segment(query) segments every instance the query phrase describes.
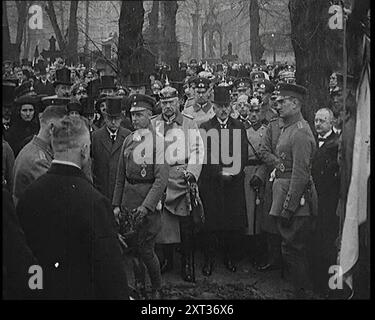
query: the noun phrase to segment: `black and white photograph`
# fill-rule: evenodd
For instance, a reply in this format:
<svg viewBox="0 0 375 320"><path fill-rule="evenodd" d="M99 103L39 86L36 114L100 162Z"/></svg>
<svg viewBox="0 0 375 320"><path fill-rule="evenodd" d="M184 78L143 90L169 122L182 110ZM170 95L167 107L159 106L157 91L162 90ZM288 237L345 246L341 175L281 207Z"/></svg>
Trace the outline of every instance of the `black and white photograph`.
<svg viewBox="0 0 375 320"><path fill-rule="evenodd" d="M370 130L371 126L370 51L370 0L274 0L88 1L24 1L2 1L2 243L2 300L129 300L128 308L134 308L137 320L144 315L176 317L184 315L239 315L236 301L287 300L369 300L371 296L370 273ZM183 308L173 306L180 300L186 301Z"/></svg>

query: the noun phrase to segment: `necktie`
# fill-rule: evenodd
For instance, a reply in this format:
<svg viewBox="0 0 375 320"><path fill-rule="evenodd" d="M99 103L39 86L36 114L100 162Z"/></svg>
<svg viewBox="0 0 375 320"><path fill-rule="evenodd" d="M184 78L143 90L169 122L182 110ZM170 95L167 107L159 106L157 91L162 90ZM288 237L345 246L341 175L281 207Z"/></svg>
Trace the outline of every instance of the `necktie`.
<svg viewBox="0 0 375 320"><path fill-rule="evenodd" d="M226 129L227 126L226 123L222 123L220 124L221 128L222 129Z"/></svg>
<svg viewBox="0 0 375 320"><path fill-rule="evenodd" d="M115 141L116 139L116 134L110 134L110 137L112 141L112 145Z"/></svg>

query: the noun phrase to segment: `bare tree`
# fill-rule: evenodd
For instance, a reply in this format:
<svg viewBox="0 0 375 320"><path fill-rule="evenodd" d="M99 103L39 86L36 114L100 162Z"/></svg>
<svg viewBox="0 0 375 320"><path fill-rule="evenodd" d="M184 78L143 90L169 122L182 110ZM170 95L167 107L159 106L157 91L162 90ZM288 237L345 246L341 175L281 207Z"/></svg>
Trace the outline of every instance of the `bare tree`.
<svg viewBox="0 0 375 320"><path fill-rule="evenodd" d="M130 73L139 71L140 66L132 64L132 58L134 53L142 47L143 43L142 29L144 21L144 10L142 1L122 1L121 6L119 25L119 49L118 56L120 67L122 80L125 80Z"/></svg>
<svg viewBox="0 0 375 320"><path fill-rule="evenodd" d="M259 8L258 0L250 0L249 5L250 27L250 49L251 59L253 63L259 63L262 57L264 52L264 48L261 42L261 40L259 34L260 19Z"/></svg>
<svg viewBox="0 0 375 320"><path fill-rule="evenodd" d="M160 35L161 37L161 60L166 63L172 67L172 69L177 69L178 65L178 44L176 36L176 16L178 8L177 1L161 1L162 8L163 18L161 22L162 23Z"/></svg>
<svg viewBox="0 0 375 320"><path fill-rule="evenodd" d="M61 29L58 23L54 6L53 1L46 1L45 9L49 17L59 45L60 50L65 54L67 59L72 62L77 62L78 56L77 52L78 38L77 17L78 3L79 1L72 0L74 1L70 1L70 11L69 24L67 32L67 39L64 38L63 34L64 30Z"/></svg>

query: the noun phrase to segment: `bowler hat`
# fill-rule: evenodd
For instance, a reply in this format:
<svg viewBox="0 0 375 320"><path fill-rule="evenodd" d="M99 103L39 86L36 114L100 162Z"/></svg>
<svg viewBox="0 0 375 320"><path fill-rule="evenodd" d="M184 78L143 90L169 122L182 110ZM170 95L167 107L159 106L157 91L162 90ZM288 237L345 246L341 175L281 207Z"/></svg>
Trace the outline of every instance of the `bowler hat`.
<svg viewBox="0 0 375 320"><path fill-rule="evenodd" d="M147 95L141 94L134 94L130 96L129 95L128 102L130 105L130 112L140 111L147 110L153 111L156 101L151 97Z"/></svg>
<svg viewBox="0 0 375 320"><path fill-rule="evenodd" d="M71 71L67 68L64 67L64 68L56 70L56 80L53 84L54 88L55 87L60 84L71 86L72 85L71 80Z"/></svg>
<svg viewBox="0 0 375 320"><path fill-rule="evenodd" d="M229 104L231 100L230 97L230 87L228 86L217 86L215 87L214 88L214 96L213 103L221 105L225 105Z"/></svg>
<svg viewBox="0 0 375 320"><path fill-rule="evenodd" d="M105 110L106 115L114 117L117 117L122 115L122 111L121 104L123 97L108 97L105 99L106 105L106 112Z"/></svg>

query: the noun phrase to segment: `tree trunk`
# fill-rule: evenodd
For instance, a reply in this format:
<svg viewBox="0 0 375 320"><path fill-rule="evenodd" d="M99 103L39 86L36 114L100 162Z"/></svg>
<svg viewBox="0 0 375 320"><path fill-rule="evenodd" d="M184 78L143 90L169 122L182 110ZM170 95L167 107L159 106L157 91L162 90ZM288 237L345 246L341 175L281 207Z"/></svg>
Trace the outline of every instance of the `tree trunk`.
<svg viewBox="0 0 375 320"><path fill-rule="evenodd" d="M305 86L309 92L303 111L304 118L312 123L315 110L326 105L329 100L328 91L328 87L329 77L332 72L340 69L342 60L342 31L330 30L328 26L329 14L328 15L329 2L325 0L290 0L289 5L291 24L291 39L295 54L296 64L296 82L301 85Z"/></svg>
<svg viewBox="0 0 375 320"><path fill-rule="evenodd" d="M159 9L160 11L159 1L153 1L152 9L148 17L149 19L149 32L150 40L149 42L151 51L159 61L159 25Z"/></svg>
<svg viewBox="0 0 375 320"><path fill-rule="evenodd" d="M64 1L60 1L59 3L60 15L60 21L62 33L66 32L65 31L65 25L64 8Z"/></svg>
<svg viewBox="0 0 375 320"><path fill-rule="evenodd" d="M29 5L27 1L15 1L16 3L18 14L17 32L16 36L16 40L15 44L16 50L15 55L16 53L15 61L19 61L20 59L21 46L22 44L24 29L25 28L28 11Z"/></svg>
<svg viewBox="0 0 375 320"><path fill-rule="evenodd" d="M77 15L78 5L79 1L73 0L70 3L70 14L68 32L68 42L66 48L66 54L68 62L69 63L77 64L78 60L78 36Z"/></svg>
<svg viewBox="0 0 375 320"><path fill-rule="evenodd" d="M162 51L161 55L162 61L171 66L172 70L178 70L178 45L176 35L176 16L178 8L177 1L162 1L162 9L164 18L162 21L161 35Z"/></svg>
<svg viewBox="0 0 375 320"><path fill-rule="evenodd" d="M56 36L56 39L58 43L60 51L64 51L66 46L65 40L64 39L60 28L58 24L55 11L54 6L52 1L47 1L46 4L45 9L48 15L52 25L54 32Z"/></svg>
<svg viewBox="0 0 375 320"><path fill-rule="evenodd" d="M89 9L90 1L86 1L85 4L85 39L84 52L85 60L86 64L89 59Z"/></svg>
<svg viewBox="0 0 375 320"><path fill-rule="evenodd" d="M122 78L121 81L126 81L130 73L137 72L141 66L136 66L131 64L133 52L143 45L142 29L144 21L144 10L142 1L122 1L119 23L119 36L118 57L120 64L120 74Z"/></svg>
<svg viewBox="0 0 375 320"><path fill-rule="evenodd" d="M7 2L3 0L2 4L3 14L2 26L3 30L2 32L3 38L3 59L5 60L9 59L13 60L14 58L11 53L12 51L12 47L11 43L9 25L7 13Z"/></svg>
<svg viewBox="0 0 375 320"><path fill-rule="evenodd" d="M199 44L199 7L197 7L195 13L190 15L192 16L192 36L191 55L190 59L198 59L199 49L198 50Z"/></svg>
<svg viewBox="0 0 375 320"><path fill-rule="evenodd" d="M259 34L260 17L258 0L250 0L249 6L250 24L250 52L252 63L259 63L262 58L265 49L262 44L261 41Z"/></svg>

